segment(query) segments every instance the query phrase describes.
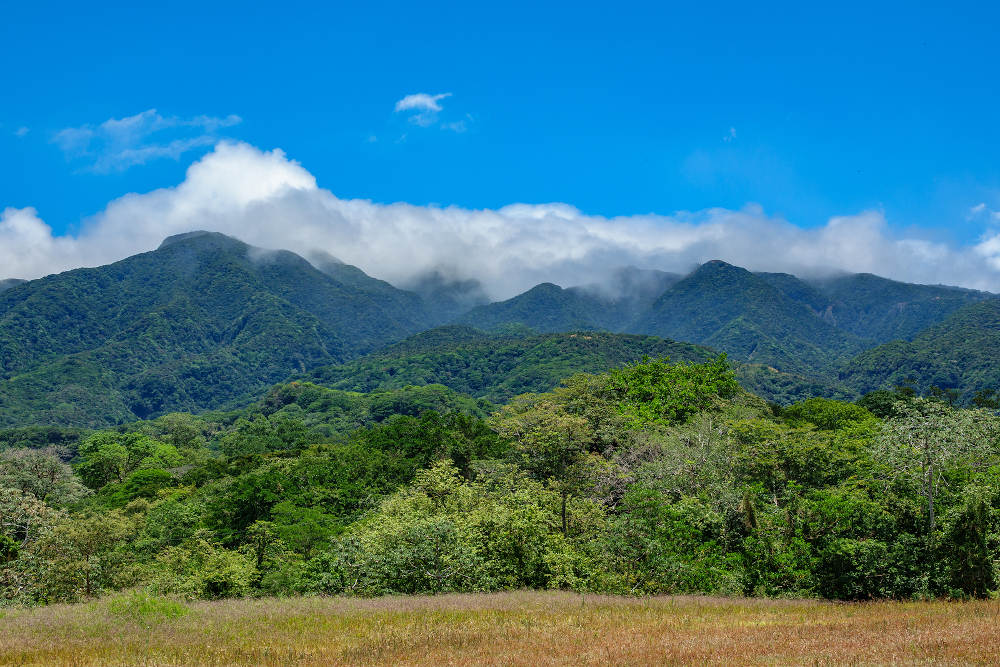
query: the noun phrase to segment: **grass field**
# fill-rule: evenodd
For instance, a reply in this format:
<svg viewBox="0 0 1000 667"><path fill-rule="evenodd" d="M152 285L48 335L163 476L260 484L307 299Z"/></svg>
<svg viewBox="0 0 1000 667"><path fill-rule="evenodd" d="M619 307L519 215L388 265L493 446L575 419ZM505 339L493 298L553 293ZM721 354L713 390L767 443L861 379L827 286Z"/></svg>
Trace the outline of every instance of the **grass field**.
<svg viewBox="0 0 1000 667"><path fill-rule="evenodd" d="M0 611L0 664L47 665L321 665L354 664L465 665L470 664L537 665L573 664L614 665L681 663L852 664L892 663L915 664L1000 664L1000 602L839 604L814 601L736 600L700 597L631 599L552 592L516 593L362 600L323 598L245 600L186 604L132 593L86 604Z"/></svg>

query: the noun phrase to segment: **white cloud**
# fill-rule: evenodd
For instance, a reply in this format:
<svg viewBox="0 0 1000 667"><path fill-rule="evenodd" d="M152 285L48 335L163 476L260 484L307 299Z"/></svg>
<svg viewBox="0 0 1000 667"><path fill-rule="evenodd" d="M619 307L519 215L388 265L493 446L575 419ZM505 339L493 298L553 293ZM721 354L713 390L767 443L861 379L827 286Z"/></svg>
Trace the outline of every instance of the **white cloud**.
<svg viewBox="0 0 1000 667"><path fill-rule="evenodd" d="M117 199L88 221L77 237L55 236L33 209L6 209L0 216L0 277L33 278L74 267L99 265L154 248L168 235L198 229L216 230L266 248L286 248L304 255L320 249L398 285L405 285L421 274L438 268L458 278L479 278L495 298L508 297L545 280L564 285L593 283L624 264L682 272L710 259L721 259L754 270L783 271L804 275L833 270L873 273L911 282L955 284L1000 292L1000 234L990 234L973 246L956 246L919 238L894 236L881 212L871 211L833 218L819 228L802 229L751 204L740 210L722 209L609 218L586 215L569 204L513 204L496 210L390 204L340 198L318 186L312 174L278 150L265 152L244 143L220 142L214 150L190 166L184 180L176 186Z"/></svg>
<svg viewBox="0 0 1000 667"><path fill-rule="evenodd" d="M440 101L451 96L453 93L444 93L433 95L426 93L419 93L406 96L396 102L394 109L396 113L409 112L408 121L421 127L430 127L437 122L439 113L443 111L443 106ZM453 123L442 124L442 128L464 133L466 128L465 121L461 120Z"/></svg>
<svg viewBox="0 0 1000 667"><path fill-rule="evenodd" d="M444 108L438 103L442 100L451 96L451 93L444 93L433 95L425 93L409 94L395 103L395 112L414 110L428 112L440 112Z"/></svg>
<svg viewBox="0 0 1000 667"><path fill-rule="evenodd" d="M1000 211L991 209L984 203L980 203L970 208L966 218L968 220L979 220L984 221L991 225L1000 225Z"/></svg>
<svg viewBox="0 0 1000 667"><path fill-rule="evenodd" d="M728 134L723 137L723 142L730 143L735 140L737 136L735 127L730 127Z"/></svg>
<svg viewBox="0 0 1000 667"><path fill-rule="evenodd" d="M25 136L29 133L30 129L26 126L21 126L14 131L14 135L20 138Z"/></svg>
<svg viewBox="0 0 1000 667"><path fill-rule="evenodd" d="M218 130L239 124L243 120L238 116L217 117L201 115L188 119L172 116L163 116L154 108L135 115L119 119L111 118L96 126L90 125L66 128L55 134L52 141L71 159L87 160L91 170L101 173L124 170L160 158L178 159L185 153L196 148L214 144L218 141Z"/></svg>
<svg viewBox="0 0 1000 667"><path fill-rule="evenodd" d="M468 129L470 124L474 122L474 117L470 114L466 114L464 118L457 121L444 123L440 124L442 129L452 131L460 134L466 132Z"/></svg>

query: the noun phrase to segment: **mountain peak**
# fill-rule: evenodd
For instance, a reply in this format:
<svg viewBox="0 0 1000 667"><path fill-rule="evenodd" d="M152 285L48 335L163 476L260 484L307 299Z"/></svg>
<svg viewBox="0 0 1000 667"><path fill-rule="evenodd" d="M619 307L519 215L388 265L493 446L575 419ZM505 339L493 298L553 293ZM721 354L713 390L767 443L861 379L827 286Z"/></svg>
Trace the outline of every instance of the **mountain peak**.
<svg viewBox="0 0 1000 667"><path fill-rule="evenodd" d="M761 281L747 269L719 260L711 260L700 265L676 284L701 284L707 281L714 285L719 286L726 283L756 283Z"/></svg>
<svg viewBox="0 0 1000 667"><path fill-rule="evenodd" d="M170 246L196 239L201 239L234 244L243 244L243 242L233 237L217 232L202 230L197 230L188 232L172 235L165 238L157 249L163 249Z"/></svg>
<svg viewBox="0 0 1000 667"><path fill-rule="evenodd" d="M712 272L725 271L732 271L745 272L750 273L746 269L726 262L722 260L715 259L706 262L699 266L694 272L695 273L708 271Z"/></svg>
<svg viewBox="0 0 1000 667"><path fill-rule="evenodd" d="M536 285L523 294L539 295L540 294L557 294L565 291L560 286L550 282L544 282Z"/></svg>

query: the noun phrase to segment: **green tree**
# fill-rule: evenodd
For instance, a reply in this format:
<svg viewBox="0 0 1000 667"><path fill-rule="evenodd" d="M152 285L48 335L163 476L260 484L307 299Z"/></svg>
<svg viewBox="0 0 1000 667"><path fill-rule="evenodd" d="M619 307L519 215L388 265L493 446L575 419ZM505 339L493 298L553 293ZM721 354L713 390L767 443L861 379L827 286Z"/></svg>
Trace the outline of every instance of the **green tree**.
<svg viewBox="0 0 1000 667"><path fill-rule="evenodd" d="M0 453L0 486L18 489L24 493L29 493L42 501L54 506L66 505L84 497L90 492L74 474L71 467L63 461L55 449L48 448L39 450L31 449L15 449Z"/></svg>
<svg viewBox="0 0 1000 667"><path fill-rule="evenodd" d="M36 544L33 555L41 564L37 584L40 590L39 597L46 601L72 601L97 595L108 586L112 586L123 555L114 550L135 532L130 521L118 512L108 512L85 517L76 517L58 522Z"/></svg>
<svg viewBox="0 0 1000 667"><path fill-rule="evenodd" d="M523 395L496 414L491 423L500 435L514 442L510 457L537 479L548 482L561 496L562 533L567 534L567 504L570 496L580 492L591 478L589 465L589 448L595 437L589 422L583 417L567 413L564 406L542 395Z"/></svg>
<svg viewBox="0 0 1000 667"><path fill-rule="evenodd" d="M695 414L718 404L719 399L730 398L741 390L724 354L713 361L700 364L683 363L671 364L665 359L632 364L610 372L607 381L606 390L617 400L618 408L634 427L642 427L651 424L673 424L682 423Z"/></svg>
<svg viewBox="0 0 1000 667"><path fill-rule="evenodd" d="M896 408L898 416L885 422L883 432L875 452L887 466L887 473L892 477L905 476L916 482L925 503L928 539L931 539L935 526L935 500L948 471L955 470L969 471L995 458L994 444L1000 431L1000 425L993 415L984 410L953 410L939 400L915 398L908 402L898 404Z"/></svg>
<svg viewBox="0 0 1000 667"><path fill-rule="evenodd" d="M986 597L997 583L996 558L990 544L991 536L996 530L996 518L981 490L972 488L949 521L942 538L941 549L943 559L947 565L950 586L965 595L981 598Z"/></svg>
<svg viewBox="0 0 1000 667"><path fill-rule="evenodd" d="M75 467L85 483L92 489L99 489L111 482L124 482L131 473L141 468L171 468L180 464L183 460L174 446L160 442L144 434L136 432L124 433L102 431L90 436L80 445L78 453L82 461Z"/></svg>

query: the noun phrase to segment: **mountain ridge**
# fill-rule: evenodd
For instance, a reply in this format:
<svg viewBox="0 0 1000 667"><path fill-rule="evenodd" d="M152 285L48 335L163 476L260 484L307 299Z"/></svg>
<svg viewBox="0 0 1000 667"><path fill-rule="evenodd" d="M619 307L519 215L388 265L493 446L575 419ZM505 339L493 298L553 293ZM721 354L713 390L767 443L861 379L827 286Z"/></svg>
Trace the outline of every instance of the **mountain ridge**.
<svg viewBox="0 0 1000 667"><path fill-rule="evenodd" d="M47 423L74 426L103 426L178 410L202 411L247 398L272 383L319 368L344 368L363 356L370 367L355 366L359 381L382 371L370 366L404 353L394 343L413 347L413 383L439 377L439 369L460 369L461 349L487 360L497 345L517 356L515 338L574 333L583 337L551 339L521 365L488 364L481 369L499 388L492 398L509 398L510 390L543 388L553 371L600 370L604 365L624 363L649 350L682 359L700 348L697 359L715 350L727 352L750 387L774 400L793 400L807 387L819 395L848 396L900 382L899 372L885 370L886 364L909 369L919 382L959 389L966 395L1000 379L992 374L995 322L986 315L1000 302L995 294L960 288L915 285L864 274L805 280L786 273L751 272L719 260L707 262L685 276L647 269L622 268L609 284L564 287L544 282L506 301L477 305L452 318L468 302L482 299L481 285L430 273L415 291L402 290L324 253L305 258L287 251L261 249L217 232L197 231L167 237L157 249L99 267L73 270L32 281L0 281L0 425ZM970 337L980 343L967 374L935 367L935 339L948 340L954 348ZM588 337L602 341L600 351L580 345ZM433 329L450 320L457 328ZM335 382L351 382L340 370Z"/></svg>
<svg viewBox="0 0 1000 667"><path fill-rule="evenodd" d="M41 415L40 421L73 425L100 425L177 410L205 410L259 389L310 366L349 359L428 327L418 298L371 278L368 285L355 273L353 283L328 276L294 253L259 249L218 233L197 233L172 236L156 249L99 268L79 269L35 280L0 293L0 420L23 420L30 414ZM413 300L417 308L401 308Z"/></svg>

